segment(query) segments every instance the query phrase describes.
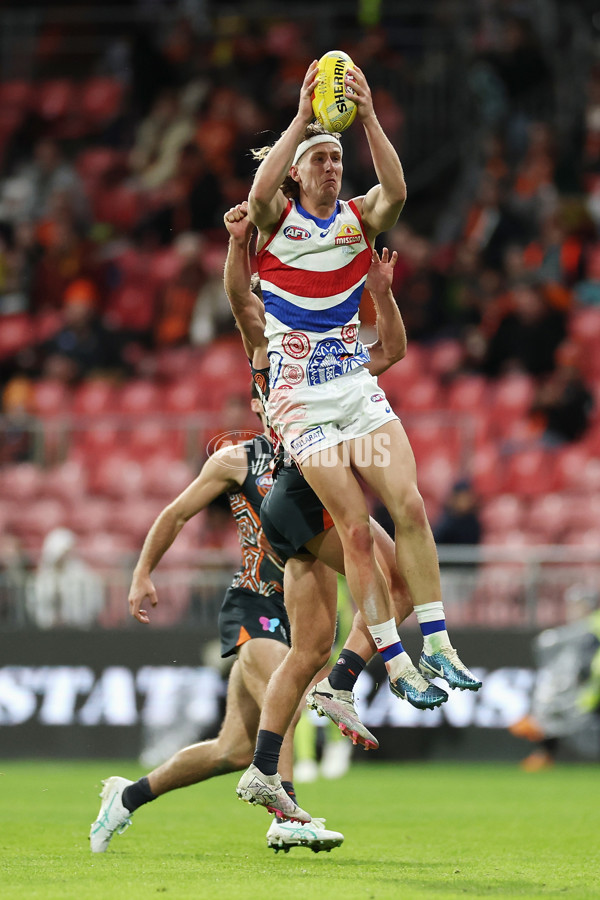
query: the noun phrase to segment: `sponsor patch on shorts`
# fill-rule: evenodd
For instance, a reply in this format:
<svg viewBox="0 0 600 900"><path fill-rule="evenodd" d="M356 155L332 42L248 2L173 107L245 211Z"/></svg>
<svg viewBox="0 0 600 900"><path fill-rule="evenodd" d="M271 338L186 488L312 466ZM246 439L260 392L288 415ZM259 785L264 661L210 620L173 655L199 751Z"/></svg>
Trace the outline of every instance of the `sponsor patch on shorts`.
<svg viewBox="0 0 600 900"><path fill-rule="evenodd" d="M370 400L373 402L379 402L383 401L386 397L382 394L380 393L376 393L372 395L371 394Z"/></svg>
<svg viewBox="0 0 600 900"><path fill-rule="evenodd" d="M294 452L300 453L307 448L325 439L322 426L317 426L317 427L310 429L291 441L291 446Z"/></svg>

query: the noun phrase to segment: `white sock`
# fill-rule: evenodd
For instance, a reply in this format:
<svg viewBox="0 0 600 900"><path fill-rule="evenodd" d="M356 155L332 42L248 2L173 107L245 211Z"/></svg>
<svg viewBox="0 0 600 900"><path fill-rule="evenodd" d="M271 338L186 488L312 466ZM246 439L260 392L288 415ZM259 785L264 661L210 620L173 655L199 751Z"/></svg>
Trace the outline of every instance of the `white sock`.
<svg viewBox="0 0 600 900"><path fill-rule="evenodd" d="M403 647L397 632L396 624L394 619L367 627L384 662L389 675L392 680L397 679L408 667L412 667L412 662Z"/></svg>
<svg viewBox="0 0 600 900"><path fill-rule="evenodd" d="M415 613L423 635L423 651L428 655L436 652L446 646L450 646L450 640L446 629L444 607L442 601L434 601L429 603L415 606Z"/></svg>

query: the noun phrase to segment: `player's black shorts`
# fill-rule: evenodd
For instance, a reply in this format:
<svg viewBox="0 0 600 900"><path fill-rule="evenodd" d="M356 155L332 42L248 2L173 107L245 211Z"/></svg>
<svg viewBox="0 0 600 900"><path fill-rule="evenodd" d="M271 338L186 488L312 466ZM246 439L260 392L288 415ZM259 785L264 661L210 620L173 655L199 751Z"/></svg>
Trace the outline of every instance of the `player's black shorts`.
<svg viewBox="0 0 600 900"><path fill-rule="evenodd" d="M281 467L271 489L261 504L260 515L264 533L271 546L283 562L305 549L306 542L331 527L333 523L330 516L313 490L299 472L295 465Z"/></svg>
<svg viewBox="0 0 600 900"><path fill-rule="evenodd" d="M243 588L228 587L220 610L218 620L221 643L221 656L226 657L235 653L237 648L250 639L261 637L276 640L289 646L290 640L290 626L283 600L283 594L274 594L268 597Z"/></svg>

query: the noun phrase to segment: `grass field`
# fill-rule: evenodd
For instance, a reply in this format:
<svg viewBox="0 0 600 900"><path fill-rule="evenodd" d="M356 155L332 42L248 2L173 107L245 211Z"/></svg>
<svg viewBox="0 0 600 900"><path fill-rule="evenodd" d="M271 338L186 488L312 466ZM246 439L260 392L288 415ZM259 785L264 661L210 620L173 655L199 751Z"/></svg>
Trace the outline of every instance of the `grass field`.
<svg viewBox="0 0 600 900"><path fill-rule="evenodd" d="M133 828L114 838L107 853L91 855L87 838L90 823L96 817L101 778L113 773L134 779L143 774L135 763L71 762L0 762L0 897L5 900L16 898L53 898L85 900L154 897L256 900L268 897L368 900L477 897L600 897L600 768L596 766L567 766L529 775L511 765L357 764L344 779L299 786L299 802L315 815L326 815L329 826L346 834L342 848L317 854L300 847L278 855L266 848L265 834L270 820L266 811L239 802L234 795L237 776L228 776L164 796L135 813Z"/></svg>

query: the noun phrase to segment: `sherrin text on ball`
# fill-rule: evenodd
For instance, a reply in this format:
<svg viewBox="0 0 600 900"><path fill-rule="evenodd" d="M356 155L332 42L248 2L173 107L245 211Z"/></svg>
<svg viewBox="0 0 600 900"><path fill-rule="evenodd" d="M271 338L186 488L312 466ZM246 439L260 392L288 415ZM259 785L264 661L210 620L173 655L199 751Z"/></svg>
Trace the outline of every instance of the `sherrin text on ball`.
<svg viewBox="0 0 600 900"><path fill-rule="evenodd" d="M333 50L324 54L318 62L318 84L315 89L312 98L313 111L316 118L328 132L342 132L350 126L354 120L357 110L356 104L345 95L345 77L347 72L353 68L353 62L348 54L340 50Z"/></svg>

